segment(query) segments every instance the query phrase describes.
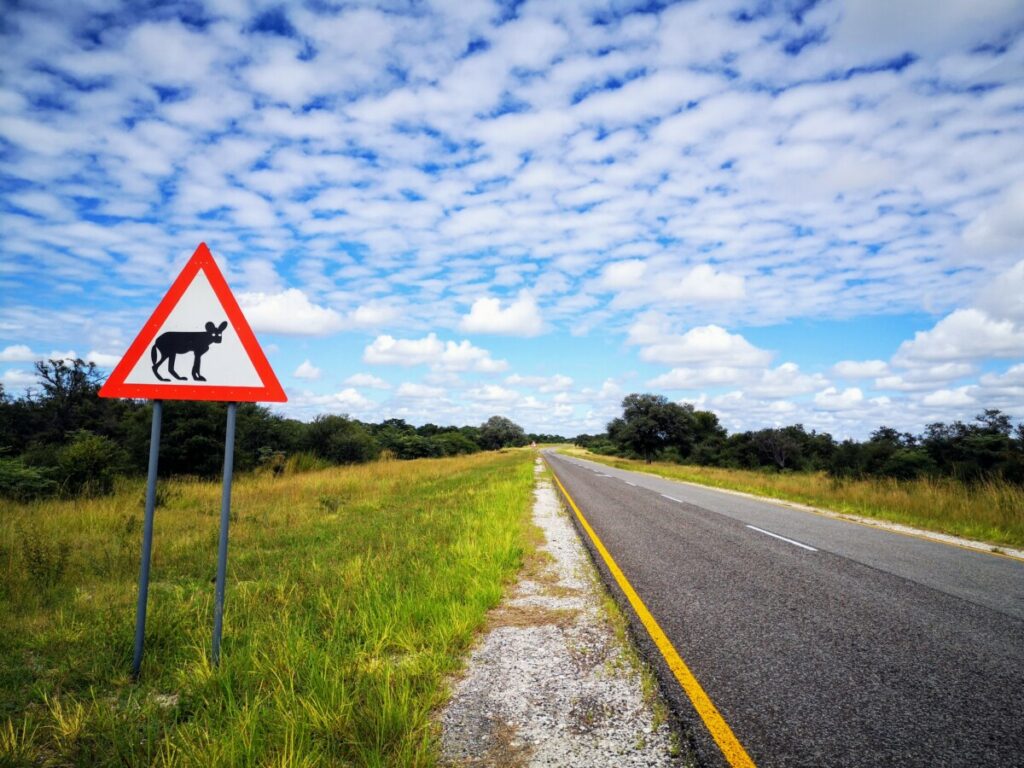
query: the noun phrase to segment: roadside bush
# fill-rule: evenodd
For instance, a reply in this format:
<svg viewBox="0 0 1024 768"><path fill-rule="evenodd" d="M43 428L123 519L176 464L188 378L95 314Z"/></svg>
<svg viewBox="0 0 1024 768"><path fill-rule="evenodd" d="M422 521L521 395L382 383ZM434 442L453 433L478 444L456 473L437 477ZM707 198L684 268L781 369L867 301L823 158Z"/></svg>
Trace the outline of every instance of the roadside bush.
<svg viewBox="0 0 1024 768"><path fill-rule="evenodd" d="M328 462L309 451L301 451L288 456L285 462L284 475L291 475L325 469L330 466Z"/></svg>
<svg viewBox="0 0 1024 768"><path fill-rule="evenodd" d="M264 446L259 449L257 463L260 470L269 472L275 476L278 476L284 473L287 462L287 457L284 451L276 450L268 446Z"/></svg>
<svg viewBox="0 0 1024 768"><path fill-rule="evenodd" d="M55 470L62 492L68 495L106 495L113 491L115 478L124 472L127 465L127 457L124 451L110 439L84 431L75 433L70 443L57 452L57 465Z"/></svg>
<svg viewBox="0 0 1024 768"><path fill-rule="evenodd" d="M337 464L362 463L376 458L380 452L380 445L361 424L342 416L327 415L318 417L308 425L306 437L306 447L318 456Z"/></svg>
<svg viewBox="0 0 1024 768"><path fill-rule="evenodd" d="M25 501L50 496L56 493L57 485L48 475L46 471L37 467L26 466L20 459L0 458L0 497L21 501Z"/></svg>
<svg viewBox="0 0 1024 768"><path fill-rule="evenodd" d="M451 456L475 453L480 450L479 446L471 439L463 433L456 431L437 434L432 440L441 447L444 455Z"/></svg>
<svg viewBox="0 0 1024 768"><path fill-rule="evenodd" d="M36 528L23 528L19 530L21 542L23 563L25 574L30 582L38 589L43 590L53 586L62 579L66 570L70 553L70 545L66 542L56 542L44 537Z"/></svg>

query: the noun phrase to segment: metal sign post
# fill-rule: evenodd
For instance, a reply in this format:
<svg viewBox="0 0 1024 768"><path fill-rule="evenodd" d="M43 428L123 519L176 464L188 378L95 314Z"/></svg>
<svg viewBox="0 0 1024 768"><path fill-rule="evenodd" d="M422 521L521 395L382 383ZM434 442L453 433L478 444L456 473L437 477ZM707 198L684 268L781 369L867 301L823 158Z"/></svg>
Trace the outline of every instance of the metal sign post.
<svg viewBox="0 0 1024 768"><path fill-rule="evenodd" d="M153 404L145 509L136 621L133 659L132 666L132 675L136 680L139 676L143 651L149 580L158 461L162 416L162 401L156 399Z"/></svg>
<svg viewBox="0 0 1024 768"><path fill-rule="evenodd" d="M227 407L227 416L220 523L217 573L216 577L212 653L212 664L216 667L219 661L223 621L223 610L225 590L231 494L233 475L233 460L237 403L230 402Z"/></svg>

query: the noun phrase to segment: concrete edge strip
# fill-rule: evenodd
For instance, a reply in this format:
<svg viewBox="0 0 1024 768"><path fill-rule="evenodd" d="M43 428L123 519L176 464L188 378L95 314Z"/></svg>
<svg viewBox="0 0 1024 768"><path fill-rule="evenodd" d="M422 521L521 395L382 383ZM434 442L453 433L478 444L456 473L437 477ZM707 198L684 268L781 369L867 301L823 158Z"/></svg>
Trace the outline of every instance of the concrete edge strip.
<svg viewBox="0 0 1024 768"><path fill-rule="evenodd" d="M980 542L934 531L914 528L904 524L816 507L775 497L758 495L742 491L689 481L649 472L638 473L706 490L710 490L785 507L888 532L926 540L988 555L1024 562L1024 551L1005 546ZM601 464L592 460L567 454L571 458ZM619 471L632 472L632 470L610 467ZM992 551L993 546L1001 551Z"/></svg>
<svg viewBox="0 0 1024 768"><path fill-rule="evenodd" d="M624 574L563 485L554 468L545 460L560 490L619 586L662 655L668 666L688 697L729 764L733 768L757 768L754 763L708 695L701 686Z"/></svg>

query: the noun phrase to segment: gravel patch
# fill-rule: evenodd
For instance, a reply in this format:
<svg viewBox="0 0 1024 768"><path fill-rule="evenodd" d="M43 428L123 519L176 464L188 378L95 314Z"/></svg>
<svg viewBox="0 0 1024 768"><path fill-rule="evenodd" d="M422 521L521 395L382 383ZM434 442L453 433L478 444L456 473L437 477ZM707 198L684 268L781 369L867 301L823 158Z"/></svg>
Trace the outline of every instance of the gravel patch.
<svg viewBox="0 0 1024 768"><path fill-rule="evenodd" d="M443 766L530 766L647 767L683 765L670 725L655 714L655 701L645 699L635 653L618 639L602 608L603 588L573 526L547 480L539 477L532 518L547 540L512 592L489 617L488 629L471 654L464 676L453 685L453 696L441 716ZM537 474L544 468L538 459Z"/></svg>

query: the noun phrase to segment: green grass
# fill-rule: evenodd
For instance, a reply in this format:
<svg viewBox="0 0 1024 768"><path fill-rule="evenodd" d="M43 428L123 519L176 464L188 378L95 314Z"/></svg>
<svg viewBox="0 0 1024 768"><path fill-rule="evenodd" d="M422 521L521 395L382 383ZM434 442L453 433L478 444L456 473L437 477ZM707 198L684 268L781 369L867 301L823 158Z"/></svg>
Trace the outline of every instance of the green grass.
<svg viewBox="0 0 1024 768"><path fill-rule="evenodd" d="M432 765L437 759L437 733L431 715L446 698L446 677L457 670L474 635L522 563L528 543L533 454L524 450L451 459L387 462L280 477L239 477L234 490L222 666L211 669L209 657L220 488L216 483L177 481L165 483L167 503L157 510L145 662L139 684L129 678L142 507L142 483L132 482L105 499L0 505L0 765L197 766Z"/></svg>
<svg viewBox="0 0 1024 768"><path fill-rule="evenodd" d="M562 448L564 452L623 469L645 472L699 484L787 500L840 512L887 520L929 530L951 534L995 545L1024 546L1024 487L995 481L969 485L950 479L924 479L909 481L878 479L837 481L822 473L773 473L655 462L649 465L643 462L599 455L575 448Z"/></svg>

